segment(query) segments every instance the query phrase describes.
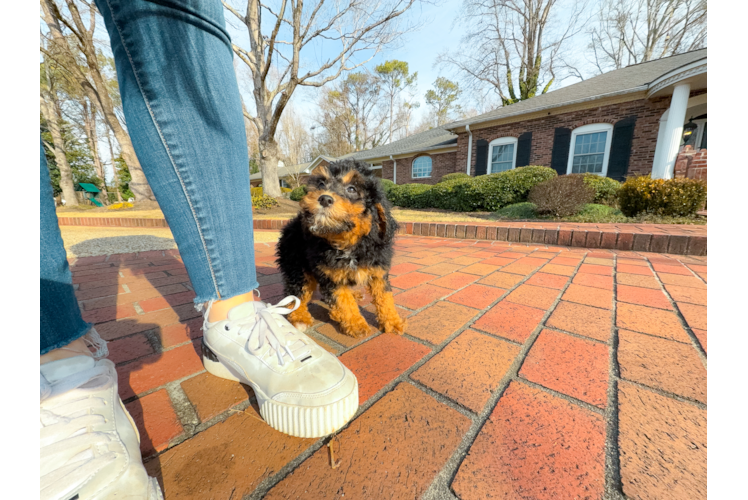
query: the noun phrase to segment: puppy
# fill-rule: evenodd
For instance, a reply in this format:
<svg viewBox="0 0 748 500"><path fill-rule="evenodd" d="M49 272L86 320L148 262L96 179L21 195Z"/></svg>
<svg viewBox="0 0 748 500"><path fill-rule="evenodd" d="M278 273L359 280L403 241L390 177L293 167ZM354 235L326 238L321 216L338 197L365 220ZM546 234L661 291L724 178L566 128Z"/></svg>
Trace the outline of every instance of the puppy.
<svg viewBox="0 0 748 500"><path fill-rule="evenodd" d="M306 307L318 285L323 298L330 308L330 317L339 323L343 333L353 337L367 336L371 329L360 313L352 287L365 284L372 296L380 329L384 332L402 334L406 325L396 311L388 276L393 254L393 243L397 225L390 212L390 207L380 182L365 164L348 158L314 170L307 182L307 194L300 202L300 213L283 228L276 250L277 262L282 275L286 294L298 296L301 306L289 315L289 321L303 331L315 322Z"/></svg>

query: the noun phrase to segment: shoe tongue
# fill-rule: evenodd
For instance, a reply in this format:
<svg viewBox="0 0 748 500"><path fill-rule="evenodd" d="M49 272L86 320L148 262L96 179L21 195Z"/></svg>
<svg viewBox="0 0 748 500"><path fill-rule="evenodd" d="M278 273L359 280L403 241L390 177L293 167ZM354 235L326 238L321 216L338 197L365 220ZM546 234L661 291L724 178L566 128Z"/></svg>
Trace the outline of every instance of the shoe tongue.
<svg viewBox="0 0 748 500"><path fill-rule="evenodd" d="M71 375L94 367L96 362L93 357L83 355L54 361L40 365L40 373L46 378L48 382L52 384Z"/></svg>
<svg viewBox="0 0 748 500"><path fill-rule="evenodd" d="M234 321L254 315L267 306L263 303L258 301L250 301L236 306L229 311L227 317L228 321Z"/></svg>

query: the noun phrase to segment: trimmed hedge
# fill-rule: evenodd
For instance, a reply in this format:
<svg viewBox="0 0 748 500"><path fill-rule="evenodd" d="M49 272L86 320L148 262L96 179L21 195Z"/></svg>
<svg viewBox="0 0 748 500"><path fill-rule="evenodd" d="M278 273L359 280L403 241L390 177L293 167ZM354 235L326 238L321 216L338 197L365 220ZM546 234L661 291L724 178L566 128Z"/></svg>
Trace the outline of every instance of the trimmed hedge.
<svg viewBox="0 0 748 500"><path fill-rule="evenodd" d="M576 214L587 204L592 202L595 197L595 190L586 183L583 175L573 174L554 178L536 185L530 191L528 200L536 205L538 215L550 215L558 217L564 217Z"/></svg>
<svg viewBox="0 0 748 500"><path fill-rule="evenodd" d="M653 179L649 176L630 177L622 186L618 194L620 208L624 215L631 217L643 212L652 214L670 216L692 216L705 205L707 197L707 186L705 182L696 179L676 178L667 180L661 179Z"/></svg>
<svg viewBox="0 0 748 500"><path fill-rule="evenodd" d="M443 175L439 181L440 183L443 182L458 179L468 179L472 177L467 174L468 173L462 173L458 172L456 173L452 173Z"/></svg>
<svg viewBox="0 0 748 500"><path fill-rule="evenodd" d="M473 177L459 177L440 182L434 185L414 184L395 185L387 195L394 205L409 208L436 208L462 212L475 211L496 211L505 206L525 201L531 188L539 183L557 177L556 171L550 168L539 166L527 166L500 173Z"/></svg>
<svg viewBox="0 0 748 500"><path fill-rule="evenodd" d="M595 190L594 204L603 204L611 206L615 205L617 201L618 193L621 187L621 183L609 177L604 177L593 174L584 174L584 183Z"/></svg>
<svg viewBox="0 0 748 500"><path fill-rule="evenodd" d="M307 193L306 186L302 185L292 190L289 196L290 199L297 202L301 200Z"/></svg>

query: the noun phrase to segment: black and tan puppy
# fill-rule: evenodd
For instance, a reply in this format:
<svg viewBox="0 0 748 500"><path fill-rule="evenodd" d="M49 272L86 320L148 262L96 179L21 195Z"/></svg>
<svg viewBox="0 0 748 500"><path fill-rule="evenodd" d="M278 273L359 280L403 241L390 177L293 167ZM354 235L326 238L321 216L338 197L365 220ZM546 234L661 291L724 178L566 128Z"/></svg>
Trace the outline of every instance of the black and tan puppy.
<svg viewBox="0 0 748 500"><path fill-rule="evenodd" d="M302 331L314 323L307 306L318 284L324 300L330 307L330 317L339 323L344 334L356 337L367 335L371 330L360 313L352 287L359 285L366 285L373 299L380 329L385 332L400 334L404 332L405 324L396 311L388 277L393 251L393 242L397 224L390 212L388 202L380 182L364 163L353 160L342 160L325 167L315 168L307 182L307 194L300 202L300 213L285 226L277 246L277 262L283 277L286 295L296 295L301 301L301 306L289 315L289 321Z"/></svg>

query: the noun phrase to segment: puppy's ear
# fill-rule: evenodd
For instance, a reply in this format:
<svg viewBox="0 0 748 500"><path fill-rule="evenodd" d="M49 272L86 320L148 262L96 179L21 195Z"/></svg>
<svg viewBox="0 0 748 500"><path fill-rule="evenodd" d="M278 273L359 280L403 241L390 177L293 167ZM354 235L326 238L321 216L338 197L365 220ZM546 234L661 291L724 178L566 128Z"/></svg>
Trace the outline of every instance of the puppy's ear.
<svg viewBox="0 0 748 500"><path fill-rule="evenodd" d="M387 234L388 225L387 216L385 209L381 203L376 203L375 206L377 212L378 218L378 225L379 235L380 239L384 240L386 238Z"/></svg>
<svg viewBox="0 0 748 500"><path fill-rule="evenodd" d="M323 177L328 179L332 176L326 166L320 165L313 169L310 175Z"/></svg>

